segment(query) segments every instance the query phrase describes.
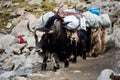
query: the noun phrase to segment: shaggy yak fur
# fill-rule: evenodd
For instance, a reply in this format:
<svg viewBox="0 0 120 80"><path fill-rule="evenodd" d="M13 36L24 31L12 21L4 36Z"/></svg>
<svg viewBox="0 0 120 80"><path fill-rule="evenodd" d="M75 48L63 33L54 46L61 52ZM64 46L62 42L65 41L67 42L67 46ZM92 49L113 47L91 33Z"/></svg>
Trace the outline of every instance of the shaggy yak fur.
<svg viewBox="0 0 120 80"><path fill-rule="evenodd" d="M91 29L91 46L90 51L88 55L91 56L95 57L99 55L100 54L102 54L105 50L105 37L106 33L105 29L101 28L97 29Z"/></svg>

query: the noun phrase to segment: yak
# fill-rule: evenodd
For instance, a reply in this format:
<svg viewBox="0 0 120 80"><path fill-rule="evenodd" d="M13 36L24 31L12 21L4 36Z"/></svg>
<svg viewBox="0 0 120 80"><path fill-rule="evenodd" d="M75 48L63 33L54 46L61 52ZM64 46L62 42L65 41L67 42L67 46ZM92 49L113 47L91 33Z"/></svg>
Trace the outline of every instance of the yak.
<svg viewBox="0 0 120 80"><path fill-rule="evenodd" d="M37 28L35 31L34 35L35 39L35 43L36 45L35 47L37 52L40 52L38 53L43 54L44 60L43 58L42 68L41 68L42 70L46 70L47 65L47 61L48 57L49 54L53 56L52 60L54 64L53 70L56 71L58 68L59 70L59 63L57 62L62 61L63 61L66 68L67 67L69 66L69 62L68 62L66 54L67 54L66 50L67 46L67 35L66 31L64 27L62 27L63 25L63 20L60 16L56 14L56 15L53 16L49 18L47 22L44 27L40 28ZM44 35L43 33L40 40L38 40L38 38L37 31L44 32ZM28 29L30 29L29 27L28 25ZM47 53L48 52L50 53Z"/></svg>

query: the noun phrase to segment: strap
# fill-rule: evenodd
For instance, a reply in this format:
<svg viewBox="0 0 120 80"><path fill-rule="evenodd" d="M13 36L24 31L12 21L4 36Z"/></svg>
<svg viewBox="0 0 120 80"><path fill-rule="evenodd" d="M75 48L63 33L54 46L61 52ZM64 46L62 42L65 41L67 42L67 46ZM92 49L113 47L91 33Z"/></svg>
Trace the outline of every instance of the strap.
<svg viewBox="0 0 120 80"><path fill-rule="evenodd" d="M42 15L42 23L44 26L44 15Z"/></svg>

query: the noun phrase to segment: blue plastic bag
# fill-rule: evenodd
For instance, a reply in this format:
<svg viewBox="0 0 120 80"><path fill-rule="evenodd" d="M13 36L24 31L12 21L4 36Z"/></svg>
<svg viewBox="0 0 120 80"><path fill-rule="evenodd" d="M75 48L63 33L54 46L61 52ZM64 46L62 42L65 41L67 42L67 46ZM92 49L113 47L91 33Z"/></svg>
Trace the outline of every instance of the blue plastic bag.
<svg viewBox="0 0 120 80"><path fill-rule="evenodd" d="M99 16L100 14L100 8L89 8L88 11L90 11L90 12Z"/></svg>

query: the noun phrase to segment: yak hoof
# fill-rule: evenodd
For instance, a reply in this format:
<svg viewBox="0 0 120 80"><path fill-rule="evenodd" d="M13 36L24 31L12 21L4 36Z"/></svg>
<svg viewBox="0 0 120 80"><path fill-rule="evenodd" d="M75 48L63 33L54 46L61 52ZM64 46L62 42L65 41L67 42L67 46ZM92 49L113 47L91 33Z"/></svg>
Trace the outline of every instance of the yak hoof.
<svg viewBox="0 0 120 80"><path fill-rule="evenodd" d="M93 57L97 57L97 55L95 54L90 55Z"/></svg>
<svg viewBox="0 0 120 80"><path fill-rule="evenodd" d="M75 56L72 61L72 63L77 63L77 58Z"/></svg>
<svg viewBox="0 0 120 80"><path fill-rule="evenodd" d="M68 68L69 66L69 61L67 60L65 60L64 65L65 68Z"/></svg>
<svg viewBox="0 0 120 80"><path fill-rule="evenodd" d="M59 65L53 67L53 71L55 72L59 69Z"/></svg>
<svg viewBox="0 0 120 80"><path fill-rule="evenodd" d="M83 56L82 59L85 60L86 60L86 56Z"/></svg>
<svg viewBox="0 0 120 80"><path fill-rule="evenodd" d="M42 63L41 68L41 70L46 70L47 64L46 63Z"/></svg>
<svg viewBox="0 0 120 80"><path fill-rule="evenodd" d="M73 63L76 63L77 61L76 57L72 58L70 58L69 61Z"/></svg>

